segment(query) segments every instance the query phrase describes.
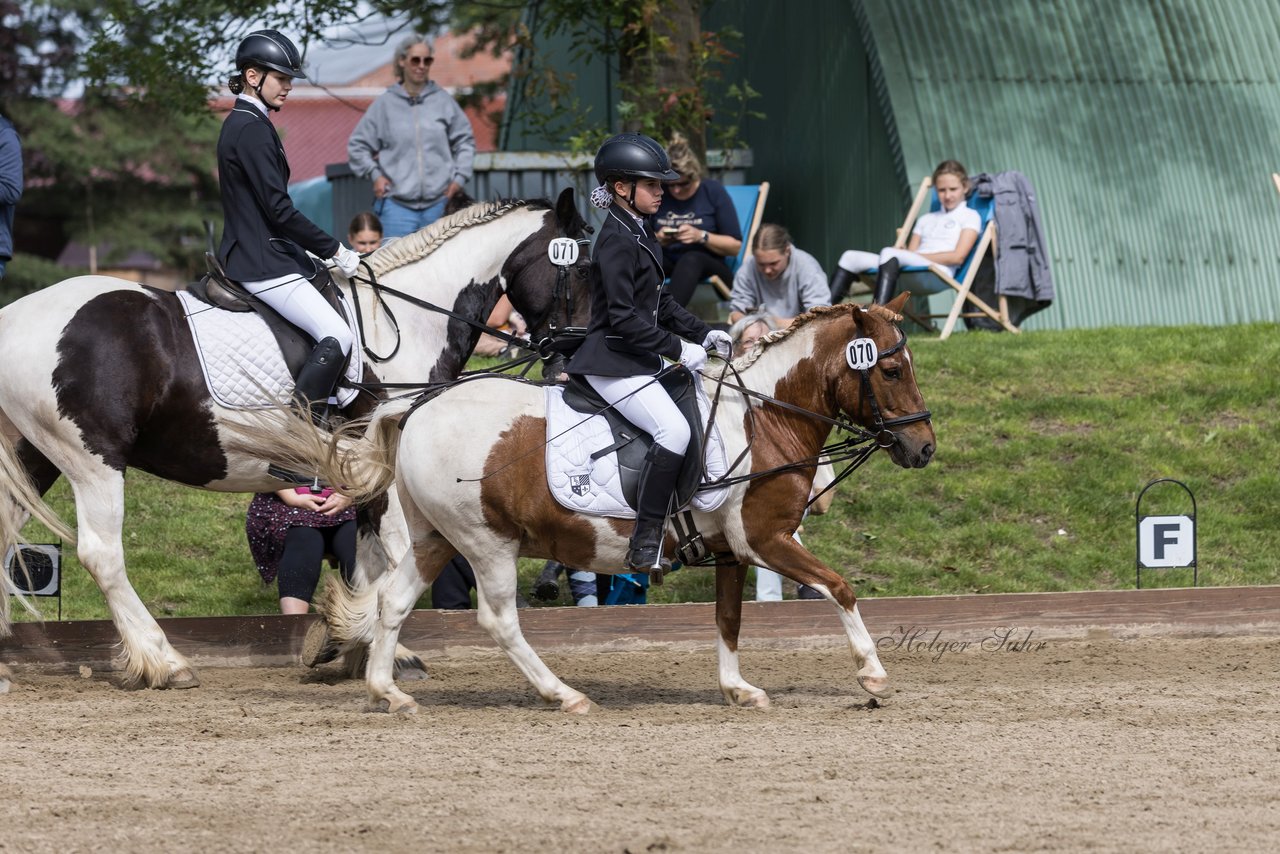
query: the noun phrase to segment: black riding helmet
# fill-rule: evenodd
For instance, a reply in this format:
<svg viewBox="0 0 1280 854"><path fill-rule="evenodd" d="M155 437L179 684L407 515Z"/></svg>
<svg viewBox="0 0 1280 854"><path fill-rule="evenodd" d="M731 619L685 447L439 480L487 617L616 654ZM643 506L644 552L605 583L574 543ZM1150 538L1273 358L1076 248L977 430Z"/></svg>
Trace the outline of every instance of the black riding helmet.
<svg viewBox="0 0 1280 854"><path fill-rule="evenodd" d="M300 52L290 39L276 30L268 29L252 32L242 40L237 50L235 61L236 69L241 72L250 67L257 67L276 71L295 79L304 77Z"/></svg>
<svg viewBox="0 0 1280 854"><path fill-rule="evenodd" d="M649 137L635 133L623 133L611 137L602 144L595 158L594 167L596 177L603 184L609 184L611 180L650 178L665 182L672 182L680 180L680 175L671 168L670 158L661 144Z"/></svg>

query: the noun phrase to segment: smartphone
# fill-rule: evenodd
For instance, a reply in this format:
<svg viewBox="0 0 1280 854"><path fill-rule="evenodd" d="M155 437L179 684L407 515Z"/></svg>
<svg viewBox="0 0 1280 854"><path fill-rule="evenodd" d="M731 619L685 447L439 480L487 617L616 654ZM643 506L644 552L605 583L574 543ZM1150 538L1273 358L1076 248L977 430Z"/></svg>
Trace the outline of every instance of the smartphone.
<svg viewBox="0 0 1280 854"><path fill-rule="evenodd" d="M317 493L312 490L308 485L295 488L297 493L305 495L317 495L322 499L330 496L334 491L330 488L324 488Z"/></svg>
<svg viewBox="0 0 1280 854"><path fill-rule="evenodd" d="M676 227L670 226L666 226L661 229L662 233L669 236L675 236L680 230Z"/></svg>

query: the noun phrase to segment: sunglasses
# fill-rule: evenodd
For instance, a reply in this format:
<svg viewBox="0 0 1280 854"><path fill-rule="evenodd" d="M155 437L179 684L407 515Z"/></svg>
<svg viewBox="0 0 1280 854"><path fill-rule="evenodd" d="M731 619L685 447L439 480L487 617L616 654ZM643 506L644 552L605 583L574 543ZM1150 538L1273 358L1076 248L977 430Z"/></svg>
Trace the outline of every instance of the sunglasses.
<svg viewBox="0 0 1280 854"><path fill-rule="evenodd" d="M672 188L685 189L692 186L693 182L690 178L676 182L673 182L665 185Z"/></svg>
<svg viewBox="0 0 1280 854"><path fill-rule="evenodd" d="M411 57L406 57L407 62L412 65L430 65L434 62L434 57L424 57L415 56Z"/></svg>

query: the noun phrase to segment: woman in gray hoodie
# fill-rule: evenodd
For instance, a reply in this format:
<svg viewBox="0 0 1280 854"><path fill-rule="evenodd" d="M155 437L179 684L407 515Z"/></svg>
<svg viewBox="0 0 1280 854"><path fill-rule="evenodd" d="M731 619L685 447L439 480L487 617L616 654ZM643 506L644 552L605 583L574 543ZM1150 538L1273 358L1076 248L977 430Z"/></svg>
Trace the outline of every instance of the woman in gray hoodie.
<svg viewBox="0 0 1280 854"><path fill-rule="evenodd" d="M374 101L356 127L348 143L349 166L354 173L373 182L374 210L382 221L386 238L413 233L440 218L447 202L471 177L475 146L474 132L466 115L450 94L428 78L434 60L432 42L424 36L413 34L397 45L394 59L397 82Z"/></svg>

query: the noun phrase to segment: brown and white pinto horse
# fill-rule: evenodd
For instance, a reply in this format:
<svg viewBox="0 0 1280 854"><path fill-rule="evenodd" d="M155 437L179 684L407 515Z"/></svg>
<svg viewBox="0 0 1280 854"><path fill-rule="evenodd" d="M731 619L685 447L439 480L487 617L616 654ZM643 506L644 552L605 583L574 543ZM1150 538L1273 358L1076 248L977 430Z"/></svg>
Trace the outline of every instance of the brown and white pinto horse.
<svg viewBox="0 0 1280 854"><path fill-rule="evenodd" d="M112 278L87 275L59 283L0 310L0 514L0 554L14 542L30 513L57 525L40 498L61 473L69 479L76 503L78 556L102 590L123 643L122 655L127 684L155 687L189 687L199 684L194 668L171 645L127 580L122 545L125 469L131 466L191 487L230 492L277 490L285 485L268 475L271 454L225 444L227 430L247 413L223 408L209 396L181 304L173 294ZM367 260L379 283L403 294L377 296L367 283L356 288L366 347L386 358L367 369L366 379L386 383L434 383L457 377L480 333L460 318L483 322L504 291L542 335L548 321L586 326L586 252L566 281L547 257L550 241L565 237L585 242L587 226L574 207L572 190L566 190L556 203L513 201L476 204L377 250ZM357 574L400 560L408 545L398 506L362 523ZM9 634L8 579L0 572L0 637ZM558 287L577 293L575 317L555 301ZM415 298L452 310L458 318L413 306Z"/></svg>
<svg viewBox="0 0 1280 854"><path fill-rule="evenodd" d="M599 572L620 572L633 522L577 515L560 506L547 489L543 449L546 430L543 389L498 377L457 385L427 402L401 423L405 402L380 405L364 435L331 456L329 475L365 494L376 494L391 483L386 464L394 460L394 480L409 525L412 552L374 585L355 594L330 584L322 606L333 640L342 646L369 644L367 674L370 707L411 712L417 703L393 684L393 652L402 621L448 560L461 551L475 568L479 598L478 619L545 700L569 712L587 712L591 701L556 678L521 636L515 605L517 557L541 557ZM765 473L730 486L727 499L718 510L693 516L717 559L717 610L720 690L731 704L767 706L767 694L741 678L737 651L742 592L748 564L766 566L822 592L839 610L856 661L858 683L876 697L889 693L889 683L848 582L792 539L810 494L815 465L835 420L843 418L869 429L899 467L924 467L933 456L935 436L914 376L912 358L897 322L905 293L887 306L815 308L738 359L719 394L716 418L730 461L743 454L733 475ZM301 430L288 430L296 435L288 451L305 460L325 453ZM856 370L851 348L856 340L871 360ZM704 369L704 384L715 397L718 370Z"/></svg>

